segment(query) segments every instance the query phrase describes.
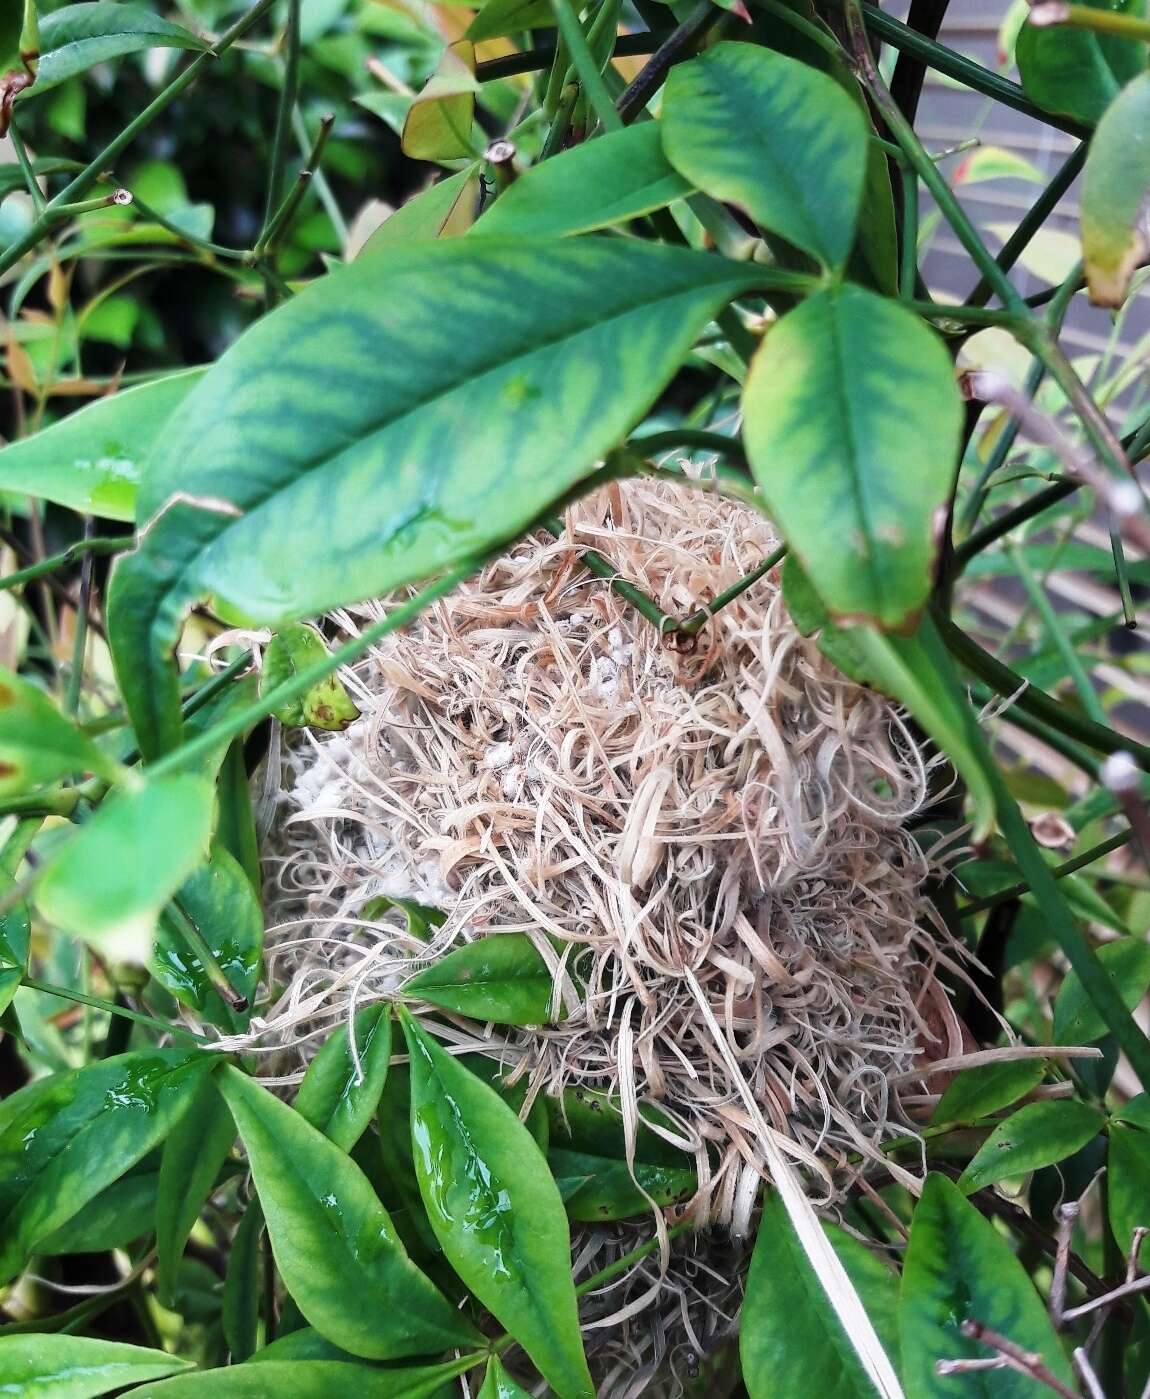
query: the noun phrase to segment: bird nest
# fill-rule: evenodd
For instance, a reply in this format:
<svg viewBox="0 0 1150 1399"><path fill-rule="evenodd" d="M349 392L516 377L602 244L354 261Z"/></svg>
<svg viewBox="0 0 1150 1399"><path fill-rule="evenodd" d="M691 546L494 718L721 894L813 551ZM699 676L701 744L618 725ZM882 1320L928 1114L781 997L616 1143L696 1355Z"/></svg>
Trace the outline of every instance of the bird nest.
<svg viewBox="0 0 1150 1399"><path fill-rule="evenodd" d="M699 1176L692 1216L743 1235L766 1164L765 1133L802 1169L814 1197L832 1200L858 1161L877 1158L884 1140L913 1126L900 1092L920 1089L915 1066L956 1046L958 1033L936 979L949 947L925 893L933 865L908 828L930 799L930 765L900 713L880 696L847 680L794 627L774 570L708 620L693 651L671 644L612 584L627 579L672 617L690 613L753 569L778 545L768 522L750 507L688 485L643 480L606 486L571 507L560 535L530 535L403 631L376 645L342 676L362 715L344 734L304 733L284 748L270 879L269 979L278 999L252 1027L263 1048L282 1051L268 1066L271 1081L291 1082L315 1041L361 1004L396 994L411 975L463 943L512 930L527 934L554 973L553 1023L522 1029L478 1025L436 1012L449 1044L498 1058L510 1080L526 1081L529 1101L578 1087L604 1093L618 1107L629 1152L641 1121L690 1156ZM400 909L380 911L381 897L414 899L447 915L427 942L411 931ZM351 635L382 613L387 601L333 614L332 630ZM608 559L617 579L598 577L583 561L589 549Z"/></svg>

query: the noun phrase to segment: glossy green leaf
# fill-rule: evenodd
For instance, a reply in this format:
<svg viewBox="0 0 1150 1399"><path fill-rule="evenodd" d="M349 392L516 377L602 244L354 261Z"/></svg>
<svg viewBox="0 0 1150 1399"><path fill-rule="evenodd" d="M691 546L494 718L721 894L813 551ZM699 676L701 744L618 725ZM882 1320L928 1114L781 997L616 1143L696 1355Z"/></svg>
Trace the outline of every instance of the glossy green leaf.
<svg viewBox="0 0 1150 1399"><path fill-rule="evenodd" d="M109 798L89 821L65 839L47 862L35 892L35 904L42 917L62 930L91 943L112 960L144 964L151 951L157 921L163 907L206 856L212 812L212 788L200 778L186 776L163 777Z"/></svg>
<svg viewBox="0 0 1150 1399"><path fill-rule="evenodd" d="M483 1383L478 1393L477 1399L530 1399L529 1394L509 1376L497 1357L493 1355L489 1361Z"/></svg>
<svg viewBox="0 0 1150 1399"><path fill-rule="evenodd" d="M392 248L398 244L411 245L464 234L472 226L479 194L478 165L473 164L455 174L440 180L410 199L398 209L371 235L360 254L361 258L384 248Z"/></svg>
<svg viewBox="0 0 1150 1399"><path fill-rule="evenodd" d="M467 1345L476 1338L471 1328L407 1256L389 1218L362 1172L343 1152L293 1110L237 1070L228 1067L219 1080L247 1151L277 1266L290 1293L309 1322L326 1337L352 1353L374 1359L393 1359Z"/></svg>
<svg viewBox="0 0 1150 1399"><path fill-rule="evenodd" d="M817 594L834 615L872 620L885 628L904 628L925 606L931 587L941 513L951 487L963 415L950 357L937 336L902 306L852 285L817 292L773 327L755 357L743 392L744 442L767 509L798 556Z"/></svg>
<svg viewBox="0 0 1150 1399"><path fill-rule="evenodd" d="M258 1353L261 1335L261 1309L264 1256L263 1242L265 1219L260 1203L254 1199L248 1205L232 1238L227 1260L227 1269L222 1300L221 1323L232 1364L240 1364Z"/></svg>
<svg viewBox="0 0 1150 1399"><path fill-rule="evenodd" d="M252 1361L246 1364L199 1372L132 1391L134 1399L208 1399L267 1399L273 1395L281 1399L334 1399L352 1395L356 1399L433 1399L448 1381L475 1363L475 1357L470 1356L438 1365L381 1370L367 1366L331 1361Z"/></svg>
<svg viewBox="0 0 1150 1399"><path fill-rule="evenodd" d="M1104 944L1096 949L1096 955L1109 975L1127 1008L1133 1011L1150 986L1150 945L1142 937L1126 937ZM1106 1024L1088 996L1077 974L1072 969L1067 974L1057 994L1054 1009L1054 1037L1058 1044L1092 1044L1106 1033Z"/></svg>
<svg viewBox="0 0 1150 1399"><path fill-rule="evenodd" d="M561 1104L549 1099L551 1139L547 1158L571 1220L599 1222L650 1213L651 1205L644 1192L662 1206L688 1198L698 1186L692 1158L660 1136L642 1119L635 1133L634 1180L626 1164L626 1140L619 1106L605 1095L582 1089L573 1089L564 1094ZM641 1118L660 1122L655 1110L645 1105Z"/></svg>
<svg viewBox="0 0 1150 1399"><path fill-rule="evenodd" d="M197 368L170 375L99 399L49 427L0 449L0 489L28 493L79 512L127 522L134 521L137 490L143 466L173 411L203 377L205 371Z"/></svg>
<svg viewBox="0 0 1150 1399"><path fill-rule="evenodd" d="M231 1116L211 1077L199 1084L185 1112L164 1143L160 1164L156 1209L157 1287L161 1302L170 1305L175 1293L178 1268L187 1240L233 1144L236 1132Z"/></svg>
<svg viewBox="0 0 1150 1399"><path fill-rule="evenodd" d="M155 1170L132 1173L109 1185L62 1226L37 1243L36 1254L49 1256L83 1253L99 1253L122 1247L153 1232L157 1194L158 1176Z"/></svg>
<svg viewBox="0 0 1150 1399"><path fill-rule="evenodd" d="M1108 1167L1108 1206L1111 1228L1121 1251L1126 1254L1132 1244L1135 1228L1150 1227L1150 1134L1137 1127L1114 1122L1109 1130Z"/></svg>
<svg viewBox="0 0 1150 1399"><path fill-rule="evenodd" d="M190 1363L162 1351L102 1340L69 1335L30 1334L0 1337L0 1393L47 1399L89 1399L186 1369Z"/></svg>
<svg viewBox="0 0 1150 1399"><path fill-rule="evenodd" d="M185 920L199 933L235 993L251 1002L260 974L264 927L259 901L248 877L234 857L217 844L206 861L180 887L176 895L179 915L170 908L162 914L149 965L157 980L181 1002L202 1014L210 1023L231 1028L231 1013L213 986L200 954L181 930Z"/></svg>
<svg viewBox="0 0 1150 1399"><path fill-rule="evenodd" d="M144 7L110 0L90 0L90 2L65 6L43 16L40 25L41 58L35 84L26 90L26 95L38 95L99 64L156 47L202 50L207 45L187 29L152 13Z"/></svg>
<svg viewBox="0 0 1150 1399"><path fill-rule="evenodd" d="M960 1072L944 1090L931 1121L938 1123L973 1121L1009 1106L1032 1091L1043 1080L1047 1065L1042 1059L1026 1058L986 1064Z"/></svg>
<svg viewBox="0 0 1150 1399"><path fill-rule="evenodd" d="M595 1395L581 1343L570 1253L570 1237L563 1203L543 1157L529 1133L501 1097L445 1052L406 1012L400 1012L411 1059L411 1124L416 1170L428 1218L449 1262L463 1281L519 1343L561 1399Z"/></svg>
<svg viewBox="0 0 1150 1399"><path fill-rule="evenodd" d="M1101 1130L1103 1116L1091 1105L1075 1100L1052 1100L1026 1104L997 1125L964 1170L958 1184L968 1194L1007 1178L1019 1176L1063 1160L1078 1151Z"/></svg>
<svg viewBox="0 0 1150 1399"><path fill-rule="evenodd" d="M1133 272L1150 251L1146 228L1147 203L1150 199L1150 147L1145 138L1150 125L1150 74L1143 73L1129 84L1107 108L1092 139L1084 168L1081 205L1081 231L1083 255L1092 302L1109 306L1120 306L1127 294Z"/></svg>
<svg viewBox="0 0 1150 1399"><path fill-rule="evenodd" d="M554 12L547 0L486 0L476 15L467 31L467 38L475 42L519 33L538 28L554 28L556 23Z"/></svg>
<svg viewBox="0 0 1150 1399"><path fill-rule="evenodd" d="M475 1019L510 1025L541 1025L551 1020L553 976L529 936L522 933L492 934L458 947L411 977L402 987L405 995Z"/></svg>
<svg viewBox="0 0 1150 1399"><path fill-rule="evenodd" d="M110 774L112 766L92 741L64 716L39 687L0 666L0 797L22 793L64 777L89 772Z"/></svg>
<svg viewBox="0 0 1150 1399"><path fill-rule="evenodd" d="M744 1379L750 1399L772 1399L776 1396L809 1393L824 1399L871 1399L875 1391L805 1254L779 1196L773 1191L765 1202L758 1228L740 1323L740 1347ZM897 1277L881 1260L841 1230L827 1227L827 1232L888 1355L897 1362L897 1336L894 1326Z"/></svg>
<svg viewBox="0 0 1150 1399"><path fill-rule="evenodd" d="M261 695L306 669L327 654L327 648L316 628L292 622L278 630L265 650L260 680ZM271 711L274 716L289 727L310 727L323 730L342 731L358 717L360 713L337 676L332 675L294 702Z"/></svg>
<svg viewBox="0 0 1150 1399"><path fill-rule="evenodd" d="M780 235L830 268L842 267L853 245L867 161L867 126L861 109L834 79L794 59L749 43L721 42L700 57L674 67L667 80L661 122L666 157L680 174L711 196L740 205L765 230Z"/></svg>
<svg viewBox="0 0 1150 1399"><path fill-rule="evenodd" d="M154 519L138 551L120 558L113 575L107 612L119 680L145 754L170 746L179 736L178 691L170 654L183 612L199 597L213 595L259 622L279 624L424 578L514 536L587 473L653 402L709 317L761 274L718 257L628 240L511 241L456 239L365 257L319 280L243 334L177 411L143 481L139 509ZM386 339L388 354L364 353Z"/></svg>
<svg viewBox="0 0 1150 1399"><path fill-rule="evenodd" d="M122 1055L39 1080L13 1094L0 1105L0 1280L12 1279L39 1242L58 1229L164 1139L190 1103L197 1080L218 1062L211 1055L173 1050L152 1050Z"/></svg>
<svg viewBox="0 0 1150 1399"><path fill-rule="evenodd" d="M963 710L965 702L956 672L931 620L926 617L914 634L907 636L884 634L870 627L825 628L819 639L820 648L844 673L895 698L911 712L921 727L939 746L964 781L975 818L974 839L979 842L993 829L995 817L994 797L980 753L974 749L967 734Z"/></svg>
<svg viewBox="0 0 1150 1399"><path fill-rule="evenodd" d="M391 1056L392 1031L389 1005L382 1001L359 1010L351 1026L341 1025L332 1031L312 1061L300 1085L294 1104L296 1111L344 1152L349 1152L369 1125L382 1096Z"/></svg>
<svg viewBox="0 0 1150 1399"><path fill-rule="evenodd" d="M670 165L664 153L658 124L646 121L574 146L528 170L495 200L474 226L470 237L515 235L556 237L586 232L626 222L692 193L695 188Z"/></svg>
<svg viewBox="0 0 1150 1399"><path fill-rule="evenodd" d="M1026 23L1019 32L1015 53L1020 77L1027 95L1046 110L1066 115L1090 126L1097 122L1125 84L1146 68L1146 46L1134 40L1060 25L1038 27ZM1093 8L1135 16L1145 15L1145 0L1081 0Z"/></svg>
<svg viewBox="0 0 1150 1399"><path fill-rule="evenodd" d="M973 1319L987 1325L1026 1351L1037 1353L1061 1382L1072 1389L1076 1381L1038 1292L1005 1240L946 1176L929 1174L912 1221L900 1295L900 1324L904 1387L907 1399L953 1399L954 1380L934 1373L938 1359L988 1358L987 1348L961 1334L962 1322ZM963 1394L971 1399L1034 1399L1035 1381L1010 1370L977 1371L963 1377Z"/></svg>

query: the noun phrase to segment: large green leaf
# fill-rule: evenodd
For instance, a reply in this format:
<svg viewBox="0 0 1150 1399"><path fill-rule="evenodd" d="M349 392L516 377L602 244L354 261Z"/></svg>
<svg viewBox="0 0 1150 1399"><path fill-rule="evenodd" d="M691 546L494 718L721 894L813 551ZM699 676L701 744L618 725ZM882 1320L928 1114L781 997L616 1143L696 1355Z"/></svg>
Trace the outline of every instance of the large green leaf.
<svg viewBox="0 0 1150 1399"><path fill-rule="evenodd" d="M875 1390L806 1256L779 1196L773 1192L765 1203L757 1233L740 1323L740 1347L744 1379L750 1399L773 1399L777 1396L809 1393L823 1399L872 1399ZM840 1229L828 1227L827 1232L890 1358L897 1362L896 1275L877 1257Z"/></svg>
<svg viewBox="0 0 1150 1399"><path fill-rule="evenodd" d="M1131 1247L1136 1227L1150 1227L1150 1134L1140 1128L1116 1122L1110 1126L1108 1154L1108 1209L1111 1228L1121 1250L1124 1254Z"/></svg>
<svg viewBox="0 0 1150 1399"><path fill-rule="evenodd" d="M38 95L99 64L151 48L161 47L203 50L206 46L203 41L186 29L154 14L142 6L105 0L92 0L88 3L69 5L43 16L40 23L41 58L35 84L26 91L27 95Z"/></svg>
<svg viewBox="0 0 1150 1399"><path fill-rule="evenodd" d="M212 814L212 788L198 776L163 777L110 797L87 823L63 841L48 861L35 891L35 904L43 918L67 933L91 943L113 960L143 964L150 954L157 921L163 907L206 855Z"/></svg>
<svg viewBox="0 0 1150 1399"><path fill-rule="evenodd" d="M1064 1385L1075 1387L1072 1371L1038 1293L1004 1238L945 1176L929 1174L912 1223L901 1288L900 1313L904 1388L908 1399L954 1399L954 1379L935 1374L935 1363L942 1359L989 1358L987 1348L961 1334L961 1323L972 1319L987 1325L1024 1350L1036 1353ZM1034 1399L1034 1381L1011 1370L985 1370L964 1375L960 1387L965 1399Z"/></svg>
<svg viewBox="0 0 1150 1399"><path fill-rule="evenodd" d="M358 1012L350 1026L342 1025L331 1033L310 1064L298 1091L294 1106L303 1117L343 1151L349 1152L369 1125L384 1090L391 1054L392 1032L389 1005L381 1001ZM351 1042L354 1037L355 1054Z"/></svg>
<svg viewBox="0 0 1150 1399"><path fill-rule="evenodd" d="M124 1247L131 1242L153 1232L158 1183L157 1171L141 1169L128 1174L105 1188L62 1226L36 1243L36 1254L49 1256L79 1253L105 1252Z"/></svg>
<svg viewBox="0 0 1150 1399"><path fill-rule="evenodd" d="M36 685L0 666L0 797L27 791L60 778L89 771L111 776L114 768L92 741L58 711L55 705Z"/></svg>
<svg viewBox="0 0 1150 1399"><path fill-rule="evenodd" d="M935 1123L971 1121L1007 1107L1033 1090L1043 1079L1046 1069L1045 1061L1033 1057L986 1064L958 1073L944 1091L931 1119Z"/></svg>
<svg viewBox="0 0 1150 1399"><path fill-rule="evenodd" d="M942 508L951 489L963 414L949 355L936 335L904 307L852 285L817 292L773 327L755 357L743 395L745 444L768 511L801 561L817 594L835 615L872 620L887 628L904 628L924 606L929 595Z"/></svg>
<svg viewBox="0 0 1150 1399"><path fill-rule="evenodd" d="M513 1335L561 1399L591 1399L595 1392L583 1353L571 1267L570 1238L563 1203L540 1150L525 1127L498 1094L446 1053L406 1012L400 1012L411 1059L411 1127L417 1175L428 1218L450 1264L475 1295Z"/></svg>
<svg viewBox="0 0 1150 1399"><path fill-rule="evenodd" d="M1047 110L1066 115L1090 126L1097 122L1125 84L1146 68L1146 45L1132 39L1060 25L1038 27L1025 23L1017 36L1016 57L1022 84L1029 98ZM1081 0L1092 8L1135 16L1145 14L1145 0Z"/></svg>
<svg viewBox="0 0 1150 1399"><path fill-rule="evenodd" d="M489 1361L482 1386L476 1399L531 1399L527 1392L509 1376L497 1357L493 1355Z"/></svg>
<svg viewBox="0 0 1150 1399"><path fill-rule="evenodd" d="M0 489L25 492L76 511L128 522L135 519L136 495L143 465L171 414L203 376L204 369L190 369L102 398L43 430L0 449Z"/></svg>
<svg viewBox="0 0 1150 1399"><path fill-rule="evenodd" d="M189 1362L159 1350L71 1335L30 1334L0 1337L0 1393L47 1399L90 1399L188 1368Z"/></svg>
<svg viewBox="0 0 1150 1399"><path fill-rule="evenodd" d="M500 195L474 226L470 237L516 235L553 237L585 232L625 222L691 194L694 187L671 166L664 153L658 124L646 121L577 145L528 170Z"/></svg>
<svg viewBox="0 0 1150 1399"><path fill-rule="evenodd" d="M404 994L474 1019L509 1025L542 1025L551 1019L553 977L541 955L526 933L492 934L462 945L417 973L403 985Z"/></svg>
<svg viewBox="0 0 1150 1399"><path fill-rule="evenodd" d="M1103 1123L1102 1113L1089 1104L1073 1100L1028 1103L997 1125L964 1170L957 1185L968 1194L1004 1179L1023 1175L1071 1156L1097 1135Z"/></svg>
<svg viewBox="0 0 1150 1399"><path fill-rule="evenodd" d="M123 1055L34 1082L5 1100L0 1110L0 1282L13 1278L37 1243L76 1215L85 1205L165 1138L192 1100L197 1080L218 1062L211 1055L173 1050L153 1050Z"/></svg>
<svg viewBox="0 0 1150 1399"><path fill-rule="evenodd" d="M258 1361L191 1374L133 1391L134 1399L248 1399L335 1399L353 1395L355 1399L436 1399L451 1379L476 1363L474 1356L444 1363L384 1370L345 1362L317 1360Z"/></svg>
<svg viewBox="0 0 1150 1399"><path fill-rule="evenodd" d="M146 755L173 744L179 736L178 690L170 656L184 611L197 599L212 594L261 623L285 622L426 577L512 537L591 470L652 403L710 315L763 275L719 258L630 240L562 240L553 243L466 239L391 249L386 257L366 256L318 281L253 327L221 358L172 418L141 486L140 513L154 518L138 551L119 560L109 594L109 623L120 683Z"/></svg>
<svg viewBox="0 0 1150 1399"><path fill-rule="evenodd" d="M157 1287L161 1302L170 1306L175 1294L178 1267L188 1238L235 1139L236 1130L230 1114L212 1079L208 1078L199 1084L184 1114L165 1141L161 1157L155 1213Z"/></svg>
<svg viewBox="0 0 1150 1399"><path fill-rule="evenodd" d="M832 269L842 267L853 245L867 162L867 127L861 109L834 79L794 59L749 43L721 42L696 59L673 68L667 82L661 124L667 158L684 177L713 197L739 204L764 229L782 236Z"/></svg>
<svg viewBox="0 0 1150 1399"><path fill-rule="evenodd" d="M250 1200L232 1237L227 1259L227 1268L221 1306L221 1326L232 1364L240 1364L258 1353L262 1333L265 1329L261 1323L261 1283L267 1266L264 1213L258 1200Z"/></svg>
<svg viewBox="0 0 1150 1399"><path fill-rule="evenodd" d="M1054 1015L1054 1039L1059 1044L1090 1044L1101 1038L1107 1031L1106 1023L1090 999L1077 973L1069 970L1055 998ZM1126 937L1104 944L1096 950L1097 957L1111 978L1127 1009L1134 1010L1150 986L1150 945L1141 937Z"/></svg>
<svg viewBox="0 0 1150 1399"><path fill-rule="evenodd" d="M236 1069L228 1067L219 1080L246 1148L279 1273L304 1316L320 1333L353 1354L375 1359L394 1359L471 1344L476 1334L408 1257L389 1218L364 1174L343 1152L293 1110Z"/></svg>
<svg viewBox="0 0 1150 1399"><path fill-rule="evenodd" d="M200 951L182 930L189 926L196 931L234 991L250 1004L260 974L264 927L259 901L248 877L234 856L217 845L208 858L177 890L178 911L170 907L162 914L149 965L157 980L181 1002L202 1014L210 1022L230 1029L233 1013L223 1002L212 982Z"/></svg>
<svg viewBox="0 0 1150 1399"><path fill-rule="evenodd" d="M1150 193L1150 149L1144 137L1150 126L1150 74L1142 74L1131 82L1107 108L1091 141L1084 169L1081 208L1081 232L1083 253L1091 299L1100 304L1117 307L1125 299L1133 272L1150 250L1146 229L1146 208Z"/></svg>

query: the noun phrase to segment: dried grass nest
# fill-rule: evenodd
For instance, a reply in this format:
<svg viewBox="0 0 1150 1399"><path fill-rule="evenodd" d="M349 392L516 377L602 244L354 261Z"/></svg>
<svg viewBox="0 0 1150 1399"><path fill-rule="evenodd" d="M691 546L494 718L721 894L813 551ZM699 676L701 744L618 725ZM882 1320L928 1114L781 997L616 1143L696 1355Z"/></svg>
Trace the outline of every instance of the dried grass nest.
<svg viewBox="0 0 1150 1399"><path fill-rule="evenodd" d="M606 1092L620 1109L628 1142L649 1105L660 1109L656 1130L692 1157L700 1190L681 1210L734 1241L746 1235L766 1162L762 1128L801 1169L812 1199L835 1202L861 1160L876 1159L884 1140L913 1130L923 1062L961 1051L960 1030L938 978L956 956L925 892L937 864L907 829L930 800L931 763L892 704L845 679L795 627L784 605L777 568L710 620L693 655L675 649L578 556L594 548L673 617L688 614L753 568L778 544L767 521L746 505L660 479L602 487L570 508L560 538L541 533L521 540L463 587L371 650L342 677L362 715L344 734L300 733L273 761L279 783L268 867L270 889L269 980L282 991L254 1024L250 1046L270 1051L268 1082L292 1082L321 1038L362 1004L395 994L409 976L463 942L510 930L526 932L557 973L556 1024L517 1030L447 1019L449 1043L495 1057L532 1098L579 1086ZM364 916L378 895L418 899L448 915L428 944L411 935L400 912ZM349 636L381 613L385 602L334 613L331 628ZM565 974L576 952L591 966L584 986ZM699 1244L690 1267L707 1267Z"/></svg>

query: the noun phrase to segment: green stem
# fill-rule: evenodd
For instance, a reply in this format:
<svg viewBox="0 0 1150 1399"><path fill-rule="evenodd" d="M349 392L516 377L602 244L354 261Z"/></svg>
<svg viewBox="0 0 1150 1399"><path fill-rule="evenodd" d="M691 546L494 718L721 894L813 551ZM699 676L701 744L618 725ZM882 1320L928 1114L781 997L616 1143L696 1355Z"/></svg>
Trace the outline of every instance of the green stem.
<svg viewBox="0 0 1150 1399"><path fill-rule="evenodd" d="M1082 483L1072 480L1061 480L1043 489L991 521L969 537L956 549L953 564L953 574L958 577L971 559L1017 527L1058 504L1079 489Z"/></svg>
<svg viewBox="0 0 1150 1399"><path fill-rule="evenodd" d="M569 51L583 90L605 131L621 130L623 124L589 45L585 34L570 0L550 0L560 33Z"/></svg>
<svg viewBox="0 0 1150 1399"><path fill-rule="evenodd" d="M1051 877L1056 880L1061 880L1131 842L1134 838L1134 831L1129 829L1108 838L1078 855L1050 869ZM1019 898L1031 891L1031 886L1026 881L1020 881L993 894L973 901L960 908L958 914L959 918L966 919L988 911L1002 904ZM955 873L961 872L961 866Z"/></svg>
<svg viewBox="0 0 1150 1399"><path fill-rule="evenodd" d="M26 976L21 983L27 988L101 1010L113 1015L144 1025L164 1035L183 1036L196 1043L207 1046L211 1041L178 1024L165 1022L144 1013L135 1011L102 998L88 995L71 989L40 981Z"/></svg>
<svg viewBox="0 0 1150 1399"><path fill-rule="evenodd" d="M740 440L709 430L693 428L675 428L633 438L627 443L629 447L648 456L679 449L689 451L704 451L726 456L749 471L745 450Z"/></svg>
<svg viewBox="0 0 1150 1399"><path fill-rule="evenodd" d="M15 121L10 124L8 134L19 164L29 196L37 213L43 212L46 202L45 197L37 179L23 139L17 128Z"/></svg>
<svg viewBox="0 0 1150 1399"><path fill-rule="evenodd" d="M1036 27L1062 27L1080 29L1150 43L1150 21L1133 15L1075 4L1064 4L1055 2L1038 4L1032 13L1030 22Z"/></svg>
<svg viewBox="0 0 1150 1399"><path fill-rule="evenodd" d="M84 552L82 564L70 671L63 706L65 714L74 719L78 711L83 679L87 644L94 553L89 549ZM92 538L93 520L90 515L85 518L85 539Z"/></svg>
<svg viewBox="0 0 1150 1399"><path fill-rule="evenodd" d="M654 600L629 581L619 576L617 567L609 560L594 550L586 550L579 555L580 562L591 572L608 582L613 590L655 627L661 636L678 630L676 620L662 611ZM545 528L557 538L563 533L563 522L557 518L548 518L543 523Z"/></svg>
<svg viewBox="0 0 1150 1399"><path fill-rule="evenodd" d="M775 567L787 554L787 545L780 545L755 568L746 574L734 584L720 593L709 603L704 605L677 624L674 631L680 636L695 636L711 618L740 596Z"/></svg>
<svg viewBox="0 0 1150 1399"><path fill-rule="evenodd" d="M335 119L333 114L327 114L321 120L318 133L309 153L307 166L299 172L296 182L272 217L266 232L255 245L254 256L258 259L273 256L282 242L312 183L320 162Z"/></svg>
<svg viewBox="0 0 1150 1399"><path fill-rule="evenodd" d="M899 288L901 298L908 303L913 303L918 276L919 189L917 175L913 169L904 166L902 173L902 226L900 232L901 242Z"/></svg>
<svg viewBox="0 0 1150 1399"><path fill-rule="evenodd" d="M185 70L176 77L52 200L24 233L0 253L0 276L16 265L25 254L36 247L49 233L56 219L55 211L82 197L116 161L119 156L152 121L164 111L212 64L241 38L274 4L276 0L256 0L255 5L223 34L212 47L197 55Z"/></svg>
<svg viewBox="0 0 1150 1399"><path fill-rule="evenodd" d="M288 0L284 40L286 51L282 84L277 107L261 230L256 242L257 248L268 240L273 219L283 197L284 174L291 128L291 119L298 93L301 0Z"/></svg>
<svg viewBox="0 0 1150 1399"><path fill-rule="evenodd" d="M134 546L131 537L94 537L79 541L60 552L37 562L0 579L0 591L10 590L49 574L87 554L107 554L123 552Z"/></svg>
<svg viewBox="0 0 1150 1399"><path fill-rule="evenodd" d="M1150 771L1150 748L1129 737L1077 715L1065 705L1035 687L981 647L946 617L936 614L935 619L948 650L964 665L1000 695L1007 697L1016 696L1014 702L1020 710L1031 713L1068 737L1093 749L1107 754L1122 751L1129 752L1141 767Z"/></svg>

